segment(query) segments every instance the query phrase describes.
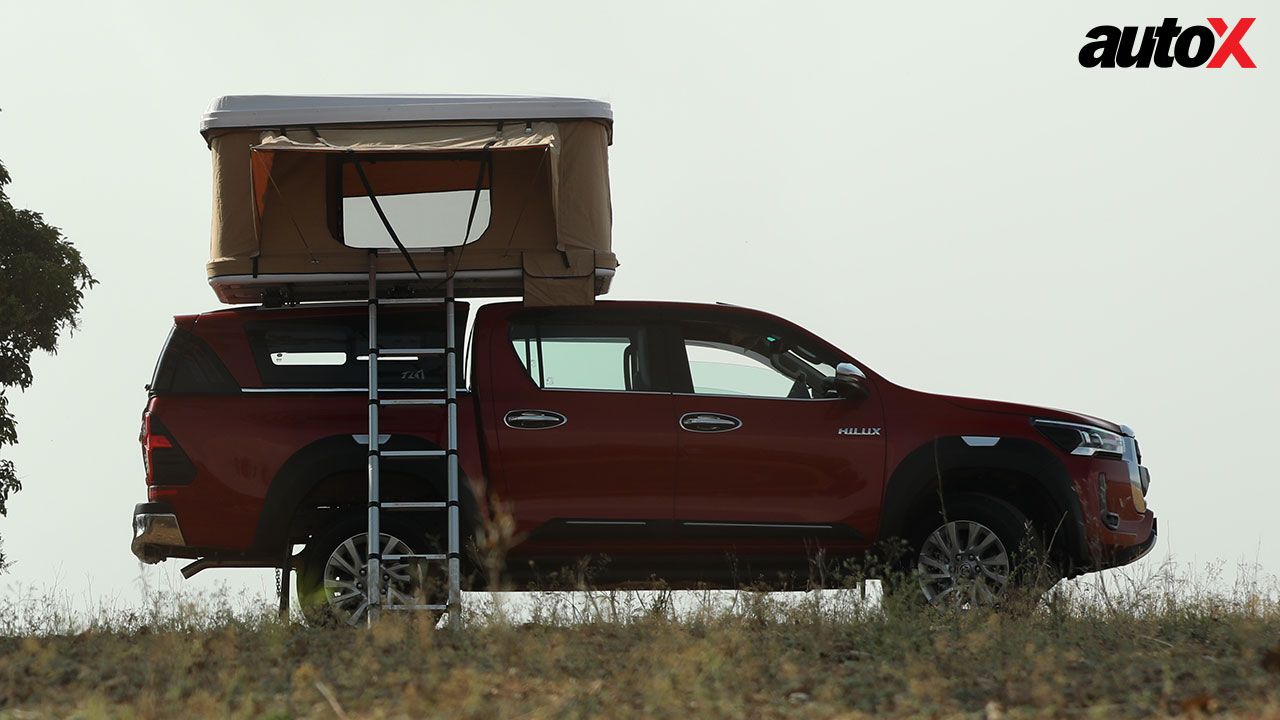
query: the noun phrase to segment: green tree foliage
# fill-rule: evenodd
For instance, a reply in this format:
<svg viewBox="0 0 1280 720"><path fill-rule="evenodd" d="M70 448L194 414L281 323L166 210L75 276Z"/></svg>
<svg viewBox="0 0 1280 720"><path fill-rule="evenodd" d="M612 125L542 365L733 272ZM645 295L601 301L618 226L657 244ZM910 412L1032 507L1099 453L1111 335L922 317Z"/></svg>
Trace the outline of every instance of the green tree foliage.
<svg viewBox="0 0 1280 720"><path fill-rule="evenodd" d="M63 237L59 229L46 223L39 213L13 207L5 191L11 177L0 163L0 448L17 443L16 421L9 411L4 390L15 386L25 390L32 382L30 359L34 351L56 352L58 338L64 330L75 330L85 290L96 284L78 251ZM22 487L11 460L0 458L0 515L7 515L6 500ZM0 569L4 568L4 557L0 552Z"/></svg>

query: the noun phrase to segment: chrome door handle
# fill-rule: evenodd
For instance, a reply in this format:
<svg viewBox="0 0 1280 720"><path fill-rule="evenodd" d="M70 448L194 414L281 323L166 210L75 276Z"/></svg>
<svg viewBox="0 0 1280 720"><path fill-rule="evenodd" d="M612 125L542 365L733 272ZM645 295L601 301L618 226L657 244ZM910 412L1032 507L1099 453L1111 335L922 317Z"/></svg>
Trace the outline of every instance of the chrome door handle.
<svg viewBox="0 0 1280 720"><path fill-rule="evenodd" d="M717 413L699 412L685 413L680 419L680 426L684 429L695 432L725 432L737 429L742 426L741 420L732 416Z"/></svg>
<svg viewBox="0 0 1280 720"><path fill-rule="evenodd" d="M504 418L504 423L509 427L516 429L549 429L563 425L568 421L565 416L551 411L541 410L514 410L507 413Z"/></svg>

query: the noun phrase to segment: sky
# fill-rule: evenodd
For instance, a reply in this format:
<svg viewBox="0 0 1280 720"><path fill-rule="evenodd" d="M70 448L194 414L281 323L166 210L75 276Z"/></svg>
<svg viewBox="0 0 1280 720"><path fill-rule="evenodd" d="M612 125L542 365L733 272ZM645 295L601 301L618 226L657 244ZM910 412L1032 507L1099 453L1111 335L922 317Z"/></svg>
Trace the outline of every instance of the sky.
<svg viewBox="0 0 1280 720"><path fill-rule="evenodd" d="M53 356L35 357L33 387L9 393L21 443L2 451L17 464L24 486L0 522L0 538L14 566L0 578L0 593L50 588L83 602L136 602L144 586L270 590L271 571L211 570L182 585L175 561L143 568L128 551L132 505L146 499L137 433L151 371L174 315L218 308L206 281L211 199L209 154L196 128L212 97L245 93L485 93L584 96L609 101L616 117L611 162L615 248L622 262L610 298L732 302L767 310L807 326L893 381L917 389L1065 408L1126 423L1136 430L1153 477L1149 500L1160 519L1161 539L1148 562L1254 564L1280 574L1280 534L1276 530L1276 332L1280 157L1280 33L1263 2L697 3L636 2L627 9L596 3L381 3L375 16L350 3L308 2L304 11L247 2L34 3L0 0L0 156L13 177L9 197L64 230L101 283L86 298L81 327ZM1098 24L1156 25L1167 16L1202 25L1207 15L1259 17L1243 42L1259 69L1084 70L1076 60L1086 32Z"/></svg>

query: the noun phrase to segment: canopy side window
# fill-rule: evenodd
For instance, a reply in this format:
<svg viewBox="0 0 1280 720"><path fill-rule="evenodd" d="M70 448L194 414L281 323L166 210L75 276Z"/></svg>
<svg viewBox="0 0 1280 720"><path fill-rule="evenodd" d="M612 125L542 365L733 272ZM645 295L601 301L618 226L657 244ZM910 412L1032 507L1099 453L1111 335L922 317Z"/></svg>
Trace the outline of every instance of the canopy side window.
<svg viewBox="0 0 1280 720"><path fill-rule="evenodd" d="M289 388L362 389L368 384L368 319L353 315L344 317L316 318L305 320L267 320L247 323L246 332L264 388ZM396 353L393 348L424 348L443 347L444 341L442 313L418 310L412 313L388 314L380 318L379 339L383 349L379 357L379 386L388 389L435 389L445 387L445 365L443 357ZM465 324L466 306L459 303L460 323ZM462 369L458 367L458 383L463 384Z"/></svg>

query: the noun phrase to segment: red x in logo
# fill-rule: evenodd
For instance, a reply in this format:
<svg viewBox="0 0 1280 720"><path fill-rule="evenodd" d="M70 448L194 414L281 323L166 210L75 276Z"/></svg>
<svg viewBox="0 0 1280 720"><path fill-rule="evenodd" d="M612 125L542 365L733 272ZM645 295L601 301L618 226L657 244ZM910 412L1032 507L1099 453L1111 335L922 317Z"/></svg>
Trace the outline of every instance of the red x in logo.
<svg viewBox="0 0 1280 720"><path fill-rule="evenodd" d="M1222 18L1208 18L1208 22L1219 37L1225 37L1216 52L1207 64L1207 68L1221 68L1229 57L1234 57L1241 68L1257 68L1251 58L1241 45L1240 41L1253 23L1256 18L1241 18L1234 28L1227 35L1228 25Z"/></svg>

